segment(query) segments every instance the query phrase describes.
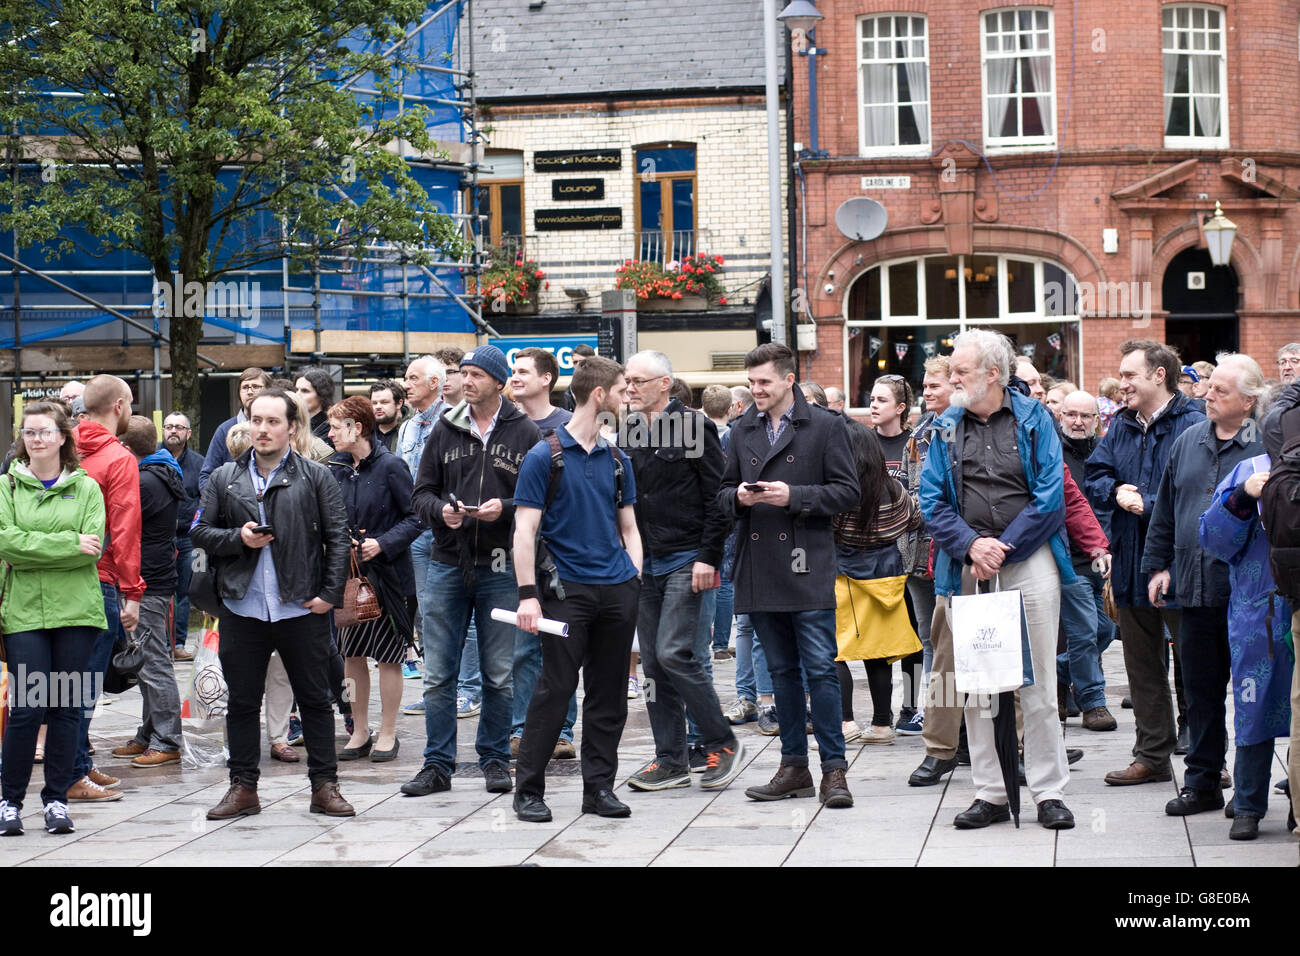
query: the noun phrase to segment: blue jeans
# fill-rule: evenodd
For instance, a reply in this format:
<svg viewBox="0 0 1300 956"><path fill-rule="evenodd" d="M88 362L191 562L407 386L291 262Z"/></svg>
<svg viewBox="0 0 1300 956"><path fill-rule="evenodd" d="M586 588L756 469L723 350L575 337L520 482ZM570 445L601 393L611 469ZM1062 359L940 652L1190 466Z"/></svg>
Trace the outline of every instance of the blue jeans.
<svg viewBox="0 0 1300 956"><path fill-rule="evenodd" d="M713 688L711 670L710 638L714 616L712 607L707 606L717 591L692 592L692 563L688 563L681 568L667 574L643 577L638 606L637 632L646 683L647 710L655 743L657 757L668 766L687 767L687 746L700 741L708 752L717 751L734 739ZM703 729L692 724L689 732L682 718L698 714Z"/></svg>
<svg viewBox="0 0 1300 956"><path fill-rule="evenodd" d="M734 606L734 584L732 579L723 577L720 586L716 591L716 605L712 629L712 648L720 650L728 648L730 644Z"/></svg>
<svg viewBox="0 0 1300 956"><path fill-rule="evenodd" d="M696 659L700 661L707 676L710 688L712 688L713 668L711 637L716 613L717 588L702 593L699 625L693 650ZM701 739L698 726L688 705L686 714L687 720L687 746L695 746Z"/></svg>
<svg viewBox="0 0 1300 956"><path fill-rule="evenodd" d="M5 730L3 745L5 757L0 775L0 798L21 809L32 773L38 734L43 721L48 723L42 802L65 801L67 790L83 776L74 772L82 712L94 709L86 698L93 697L97 685L87 672L91 649L98 633L93 627L70 627L14 633L5 637L11 682L23 677L24 686L11 685L15 703ZM39 675L45 681L32 681Z"/></svg>
<svg viewBox="0 0 1300 956"><path fill-rule="evenodd" d="M458 679L457 695L468 699L477 703L482 698L482 679L480 671L476 617L472 615L467 631Z"/></svg>
<svg viewBox="0 0 1300 956"><path fill-rule="evenodd" d="M101 590L104 600L108 628L97 635L91 648L87 671L91 676L91 696L81 714L74 782L87 775L94 766L90 753L89 728L96 701L112 656L113 649L118 637L122 632L119 613L119 600L116 586L101 581Z"/></svg>
<svg viewBox="0 0 1300 956"><path fill-rule="evenodd" d="M1237 745L1235 753L1233 806L1235 815L1263 818L1266 813L1269 793L1270 771L1274 755L1274 740L1267 740L1253 745Z"/></svg>
<svg viewBox="0 0 1300 956"><path fill-rule="evenodd" d="M762 645L755 637L753 625L749 615L743 614L736 617L737 638L736 643L736 696L757 702L760 696L767 696L773 693L772 680Z"/></svg>
<svg viewBox="0 0 1300 956"><path fill-rule="evenodd" d="M434 560L429 563L422 628L424 635L424 694L427 743L424 752L424 766L435 765L449 775L456 770L457 721L456 708L457 682L465 639L472 612L479 622L478 635L483 686L482 707L477 732L477 748L480 769L492 762L507 764L511 761L508 741L512 716L512 669L516 628L490 618L493 607L515 607L518 595L512 569L496 572L484 567L475 569L476 579L473 588L466 585L461 568Z"/></svg>
<svg viewBox="0 0 1300 956"><path fill-rule="evenodd" d="M172 643L174 647L184 648L187 642L190 605L189 590L193 574L192 561L192 545L190 537L175 537L177 581L173 609L173 639Z"/></svg>
<svg viewBox="0 0 1300 956"><path fill-rule="evenodd" d="M542 666L542 645L539 635L516 629L513 668L513 682L514 688L511 737L522 738L527 713ZM560 736L573 743L573 727L577 717L576 689L571 698Z"/></svg>
<svg viewBox="0 0 1300 956"><path fill-rule="evenodd" d="M1085 574L1077 573L1077 582L1061 587L1060 624L1066 636L1067 652L1057 655L1057 674L1059 686L1073 684L1076 703L1084 711L1105 705L1105 679L1100 667L1101 643L1100 621L1110 622L1105 613L1102 595L1103 577L1091 572Z"/></svg>
<svg viewBox="0 0 1300 956"><path fill-rule="evenodd" d="M751 612L750 616L767 658L773 681L781 741L781 765L807 767L808 751L805 723L804 680L808 686L814 731L819 749L822 773L847 769L841 721L841 695L836 665L835 608L794 612Z"/></svg>
<svg viewBox="0 0 1300 956"><path fill-rule="evenodd" d="M417 648L422 650L423 644L422 632L426 600L427 580L432 543L432 530L425 530L409 545L416 585L417 609L417 620L418 626L416 630Z"/></svg>

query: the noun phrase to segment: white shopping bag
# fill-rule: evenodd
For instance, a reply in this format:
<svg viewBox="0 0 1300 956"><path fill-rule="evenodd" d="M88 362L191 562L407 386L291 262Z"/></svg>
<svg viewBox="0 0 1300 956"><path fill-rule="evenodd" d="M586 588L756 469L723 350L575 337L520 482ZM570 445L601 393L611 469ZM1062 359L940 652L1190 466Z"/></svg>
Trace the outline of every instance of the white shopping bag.
<svg viewBox="0 0 1300 956"><path fill-rule="evenodd" d="M993 694L1015 690L1033 683L1032 663L1028 647L1028 631L1020 590L999 591L995 577L993 592L979 593L970 596L954 595L950 600L950 628L953 636L955 684L957 691L969 694Z"/></svg>

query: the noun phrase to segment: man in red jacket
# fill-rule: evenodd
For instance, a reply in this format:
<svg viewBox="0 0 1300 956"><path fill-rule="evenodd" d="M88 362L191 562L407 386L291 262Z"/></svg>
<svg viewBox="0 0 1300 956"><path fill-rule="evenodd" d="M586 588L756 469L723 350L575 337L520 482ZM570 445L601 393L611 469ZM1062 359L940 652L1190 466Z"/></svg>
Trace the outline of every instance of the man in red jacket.
<svg viewBox="0 0 1300 956"><path fill-rule="evenodd" d="M131 414L131 392L126 382L110 374L92 377L84 390L85 417L74 431L82 468L100 485L107 511L107 540L97 567L109 626L95 641L88 669L94 677L92 687L97 692L109 664L116 639L122 631L134 631L138 622L139 604L146 587L141 575L141 541L142 525L138 467L134 456L117 439L125 434ZM107 788L121 782L96 770L90 757L89 727L94 705L93 699L83 712L80 743L76 768L78 780L68 792L68 801L99 802L121 799L122 793Z"/></svg>

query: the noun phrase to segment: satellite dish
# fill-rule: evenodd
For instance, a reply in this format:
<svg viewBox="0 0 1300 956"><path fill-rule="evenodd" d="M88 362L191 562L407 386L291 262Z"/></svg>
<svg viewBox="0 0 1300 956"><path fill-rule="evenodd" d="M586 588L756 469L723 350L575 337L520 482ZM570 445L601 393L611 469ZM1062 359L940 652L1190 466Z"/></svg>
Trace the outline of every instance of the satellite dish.
<svg viewBox="0 0 1300 956"><path fill-rule="evenodd" d="M835 213L835 223L840 232L848 238L863 241L873 240L884 232L888 224L888 215L884 206L877 201L868 197L853 197L842 203Z"/></svg>

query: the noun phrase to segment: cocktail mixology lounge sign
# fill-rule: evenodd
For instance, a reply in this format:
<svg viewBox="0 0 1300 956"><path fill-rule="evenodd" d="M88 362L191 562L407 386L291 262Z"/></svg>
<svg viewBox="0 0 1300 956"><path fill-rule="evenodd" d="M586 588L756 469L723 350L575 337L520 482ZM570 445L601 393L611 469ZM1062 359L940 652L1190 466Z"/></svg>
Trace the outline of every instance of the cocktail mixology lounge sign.
<svg viewBox="0 0 1300 956"><path fill-rule="evenodd" d="M588 171L616 170L621 168L621 150L552 150L534 152L533 161L534 171L538 173Z"/></svg>

